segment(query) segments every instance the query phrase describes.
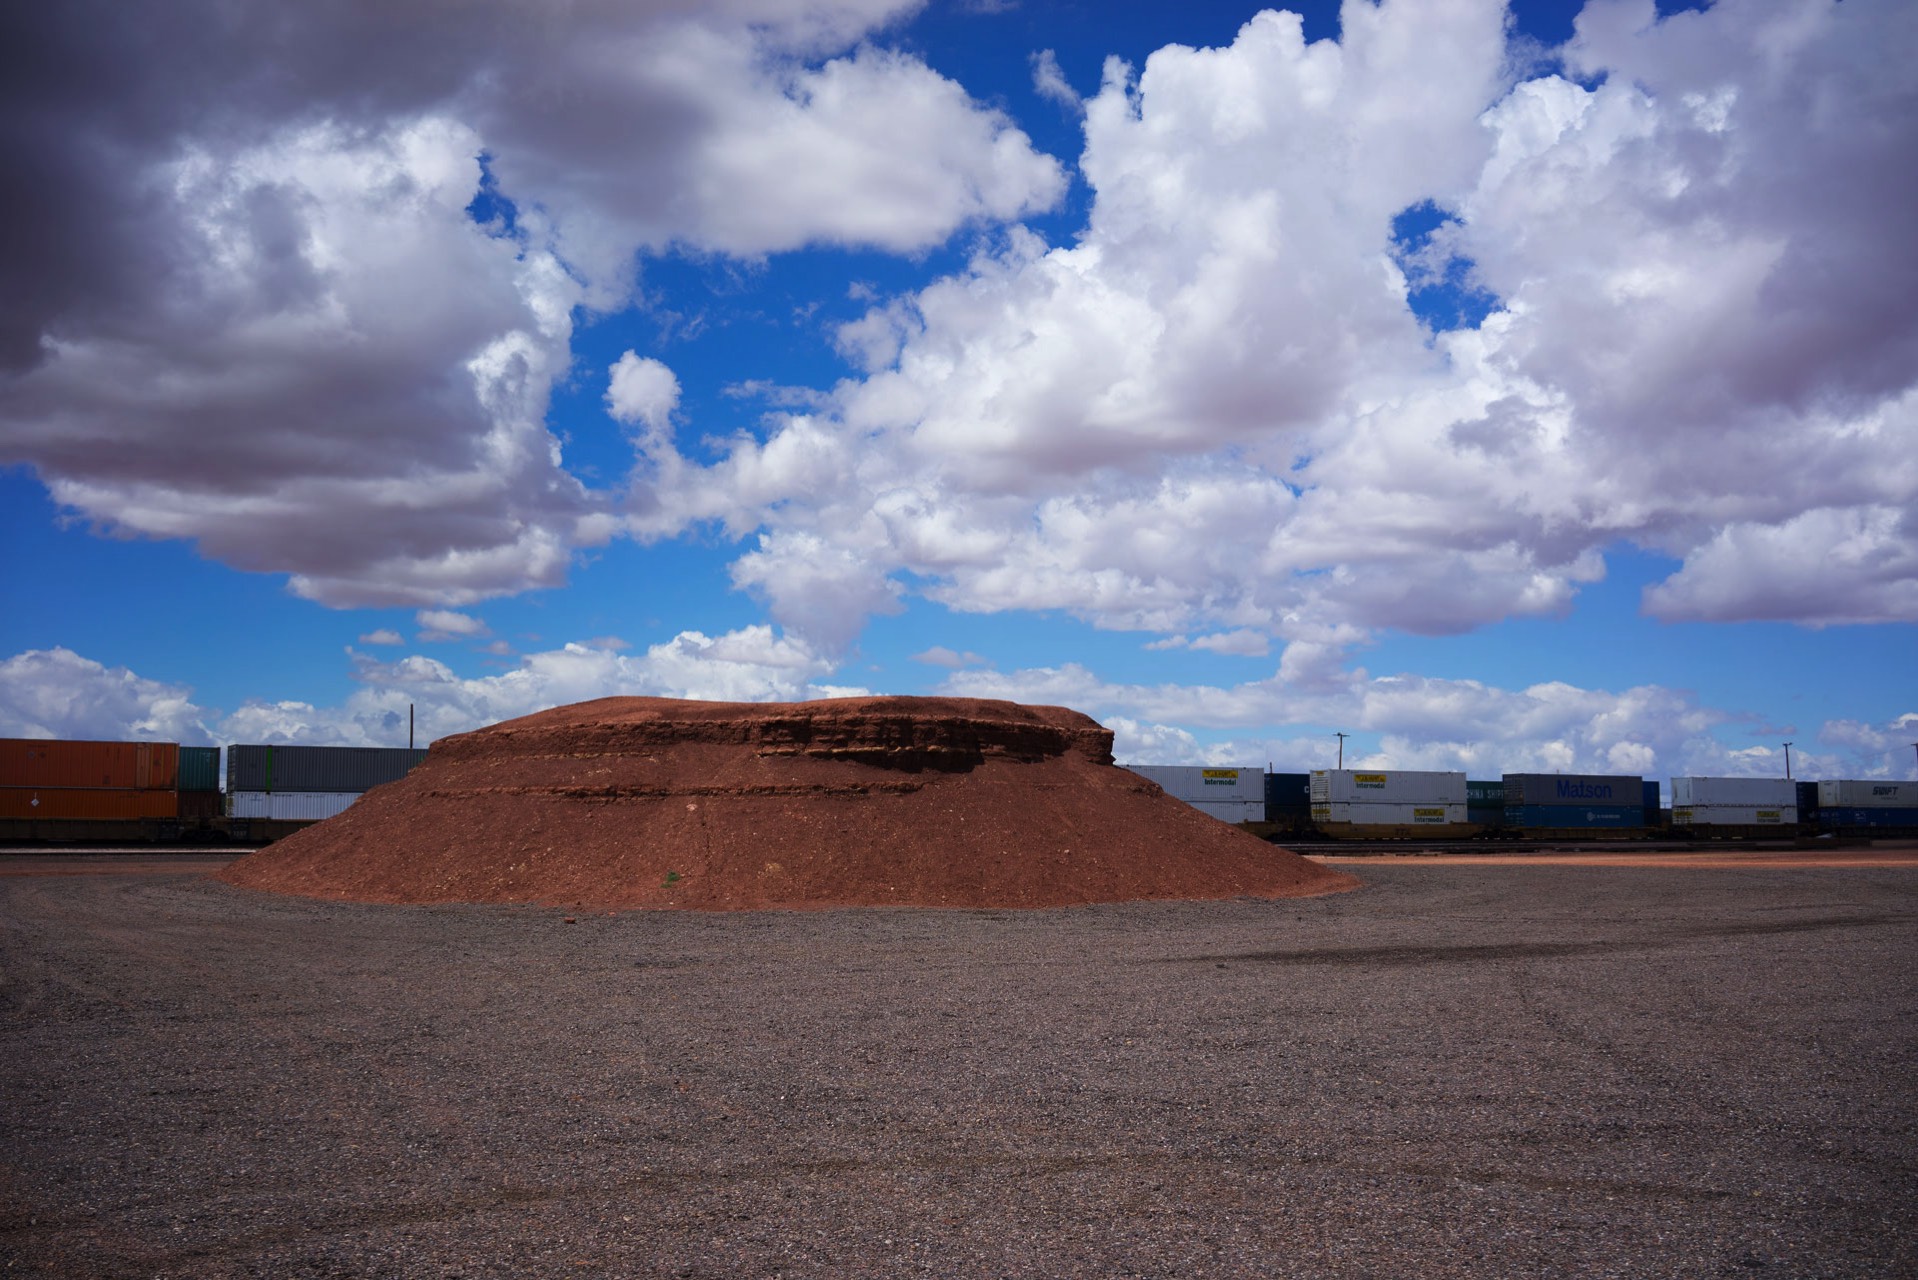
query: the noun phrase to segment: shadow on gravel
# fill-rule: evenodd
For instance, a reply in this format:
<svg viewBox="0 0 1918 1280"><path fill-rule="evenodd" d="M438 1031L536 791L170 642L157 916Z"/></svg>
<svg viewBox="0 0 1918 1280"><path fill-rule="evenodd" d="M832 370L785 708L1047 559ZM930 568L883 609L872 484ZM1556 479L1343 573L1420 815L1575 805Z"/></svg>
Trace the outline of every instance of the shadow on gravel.
<svg viewBox="0 0 1918 1280"><path fill-rule="evenodd" d="M1358 964L1416 966L1493 960L1555 958L1640 951L1708 939L1829 931L1910 922L1914 917L1907 915L1875 915L1698 927L1630 939L1608 939L1577 942L1524 942L1446 946L1419 945L1258 951L1169 958L1155 963L1221 963L1230 961L1308 966L1333 966Z"/></svg>

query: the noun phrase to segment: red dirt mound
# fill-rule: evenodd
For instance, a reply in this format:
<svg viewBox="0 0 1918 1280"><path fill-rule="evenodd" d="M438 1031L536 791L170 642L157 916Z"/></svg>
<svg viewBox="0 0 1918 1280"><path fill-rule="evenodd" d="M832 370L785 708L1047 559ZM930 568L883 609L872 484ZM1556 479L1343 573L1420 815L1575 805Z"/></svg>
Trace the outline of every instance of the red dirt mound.
<svg viewBox="0 0 1918 1280"><path fill-rule="evenodd" d="M234 863L221 876L236 885L311 896L397 903L534 901L617 908L747 909L860 905L1039 907L1128 900L1306 896L1350 888L1358 882L1201 814L1111 761L1112 734L1077 711L974 699L870 697L790 704L735 704L615 697L563 707L438 741L409 777L370 792L344 813Z"/></svg>

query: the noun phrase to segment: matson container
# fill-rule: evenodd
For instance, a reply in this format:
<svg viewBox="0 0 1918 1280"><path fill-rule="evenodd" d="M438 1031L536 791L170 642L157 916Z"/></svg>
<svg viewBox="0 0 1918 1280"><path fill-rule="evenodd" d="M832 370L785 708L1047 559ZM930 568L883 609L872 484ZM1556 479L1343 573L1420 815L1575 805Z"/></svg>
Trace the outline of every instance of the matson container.
<svg viewBox="0 0 1918 1280"><path fill-rule="evenodd" d="M114 820L177 817L178 793L170 790L119 788L60 788L0 787L0 818L55 820Z"/></svg>
<svg viewBox="0 0 1918 1280"><path fill-rule="evenodd" d="M1858 780L1821 780L1818 784L1819 791L1818 800L1821 808L1918 808L1918 782Z"/></svg>
<svg viewBox="0 0 1918 1280"><path fill-rule="evenodd" d="M1724 806L1774 808L1782 807L1795 808L1797 803L1796 783L1792 780L1748 777L1677 777L1672 779L1672 800L1674 809Z"/></svg>
<svg viewBox="0 0 1918 1280"><path fill-rule="evenodd" d="M0 787L106 788L172 790L177 780L178 744L70 740L0 739Z"/></svg>
<svg viewBox="0 0 1918 1280"><path fill-rule="evenodd" d="M1795 805L1751 806L1729 805L1691 806L1675 805L1672 811L1672 826L1697 826L1720 825L1747 826L1796 825L1799 819Z"/></svg>
<svg viewBox="0 0 1918 1280"><path fill-rule="evenodd" d="M1646 796L1644 780L1636 776L1545 774L1508 774L1503 777L1505 792L1504 800L1507 808L1550 806L1583 807L1614 806L1643 810Z"/></svg>
<svg viewBox="0 0 1918 1280"><path fill-rule="evenodd" d="M332 817L345 810L364 793L360 792L293 792L229 791L227 795L227 815L232 818L269 819L288 821L317 821Z"/></svg>
<svg viewBox="0 0 1918 1280"><path fill-rule="evenodd" d="M1466 805L1468 798L1466 774L1461 772L1407 771L1316 770L1312 774L1312 802L1315 809L1326 804L1369 804Z"/></svg>
<svg viewBox="0 0 1918 1280"><path fill-rule="evenodd" d="M1468 806L1462 802L1425 804L1401 803L1334 802L1312 807L1314 822L1360 826L1394 826L1445 825L1467 822Z"/></svg>
<svg viewBox="0 0 1918 1280"><path fill-rule="evenodd" d="M227 748L226 771L228 792L362 792L401 778L427 756L426 749L274 745L234 745Z"/></svg>
<svg viewBox="0 0 1918 1280"><path fill-rule="evenodd" d="M1158 784L1171 796L1189 803L1213 803L1225 801L1264 803L1265 787L1263 768L1202 767L1194 766L1130 766L1132 771Z"/></svg>

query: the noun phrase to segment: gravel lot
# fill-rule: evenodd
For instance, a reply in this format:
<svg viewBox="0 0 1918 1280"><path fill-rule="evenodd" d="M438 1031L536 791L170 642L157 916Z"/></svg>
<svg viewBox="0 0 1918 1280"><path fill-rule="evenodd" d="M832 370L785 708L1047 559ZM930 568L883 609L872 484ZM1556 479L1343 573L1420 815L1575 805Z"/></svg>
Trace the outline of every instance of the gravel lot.
<svg viewBox="0 0 1918 1280"><path fill-rule="evenodd" d="M0 876L0 1273L66 1276L1339 1276L1918 1276L1918 871L1385 866L1356 868L1369 887L1339 897L1008 912L853 910L807 913L577 915L539 907L374 907L278 898L230 888L194 873Z"/></svg>

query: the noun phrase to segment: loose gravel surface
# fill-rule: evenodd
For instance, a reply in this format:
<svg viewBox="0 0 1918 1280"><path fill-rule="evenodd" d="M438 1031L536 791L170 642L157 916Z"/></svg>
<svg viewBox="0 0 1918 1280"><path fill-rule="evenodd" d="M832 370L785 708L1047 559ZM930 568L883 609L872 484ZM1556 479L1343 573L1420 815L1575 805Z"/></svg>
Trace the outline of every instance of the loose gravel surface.
<svg viewBox="0 0 1918 1280"><path fill-rule="evenodd" d="M1355 867L1367 888L1312 900L1140 904L1026 912L865 909L794 913L585 915L538 907L337 905L235 889L197 873L0 876L0 1273L73 1277L341 1276L1046 1277L1908 1276L1918 1274L1918 871L1725 869Z"/></svg>

